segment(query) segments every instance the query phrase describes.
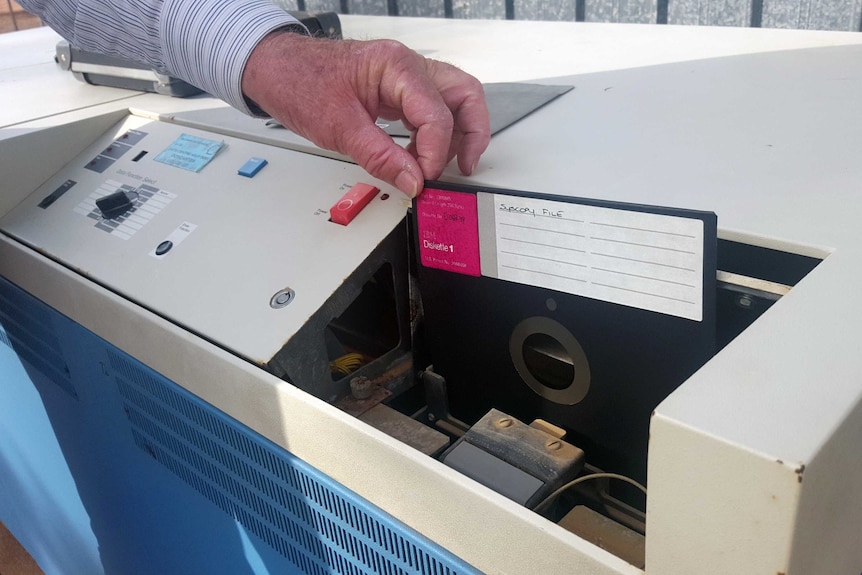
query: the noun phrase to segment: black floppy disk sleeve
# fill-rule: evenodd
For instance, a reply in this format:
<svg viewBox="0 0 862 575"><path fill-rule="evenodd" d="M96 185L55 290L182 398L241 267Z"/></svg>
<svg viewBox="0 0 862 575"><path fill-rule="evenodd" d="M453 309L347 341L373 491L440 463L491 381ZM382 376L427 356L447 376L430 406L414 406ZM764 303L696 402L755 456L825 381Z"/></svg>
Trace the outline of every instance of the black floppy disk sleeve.
<svg viewBox="0 0 862 575"><path fill-rule="evenodd" d="M645 480L649 421L653 409L715 353L716 245L717 220L714 213L434 182L427 182L425 189L470 194L487 193L591 206L698 220L703 223L702 314L700 321L497 278L426 267L417 254L417 272L424 309L426 346L434 371L446 378L452 414L471 424L493 407L527 422L539 417L568 429L570 441L586 450L587 461L608 471L623 473ZM548 389L538 391L523 378L515 364L522 364L517 345L527 342L533 331L537 337L530 341L562 340L567 355L577 355L570 347L582 349L588 368L576 357L572 360L576 379L589 378L587 389L576 402L551 400L566 392L566 382L546 382ZM413 214L416 254L421 253L422 227L414 199Z"/></svg>

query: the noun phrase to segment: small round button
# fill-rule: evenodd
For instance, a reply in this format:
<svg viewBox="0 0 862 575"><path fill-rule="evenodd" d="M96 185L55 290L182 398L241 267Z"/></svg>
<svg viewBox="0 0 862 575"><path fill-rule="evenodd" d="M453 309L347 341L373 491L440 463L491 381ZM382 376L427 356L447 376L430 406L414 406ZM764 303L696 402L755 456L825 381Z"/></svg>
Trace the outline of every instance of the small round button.
<svg viewBox="0 0 862 575"><path fill-rule="evenodd" d="M163 255L172 249L173 243L169 240L165 240L157 246L156 251L155 249L155 254L159 256Z"/></svg>
<svg viewBox="0 0 862 575"><path fill-rule="evenodd" d="M274 300L276 304L281 305L286 305L290 300L292 296L289 292L285 292L287 293L282 293L277 296Z"/></svg>
<svg viewBox="0 0 862 575"><path fill-rule="evenodd" d="M295 294L294 290L290 288L286 288L281 290L280 290L273 295L270 301L270 306L275 309L283 308L293 301Z"/></svg>

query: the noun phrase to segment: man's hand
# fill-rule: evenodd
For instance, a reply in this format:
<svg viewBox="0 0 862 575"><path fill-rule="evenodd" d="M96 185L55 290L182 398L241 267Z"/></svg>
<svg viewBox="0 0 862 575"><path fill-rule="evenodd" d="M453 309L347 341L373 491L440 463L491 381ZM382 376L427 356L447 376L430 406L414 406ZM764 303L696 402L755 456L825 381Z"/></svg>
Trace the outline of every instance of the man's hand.
<svg viewBox="0 0 862 575"><path fill-rule="evenodd" d="M277 121L321 147L349 156L373 176L392 184L412 198L421 191L424 180L438 178L450 160L457 155L459 168L466 175L470 174L490 141L488 111L481 84L473 77L450 65L425 58L396 41L349 41L311 38L285 31L272 33L261 41L249 58L242 79L243 93ZM401 120L412 133L410 145L404 149L374 123L378 117L390 120Z"/></svg>

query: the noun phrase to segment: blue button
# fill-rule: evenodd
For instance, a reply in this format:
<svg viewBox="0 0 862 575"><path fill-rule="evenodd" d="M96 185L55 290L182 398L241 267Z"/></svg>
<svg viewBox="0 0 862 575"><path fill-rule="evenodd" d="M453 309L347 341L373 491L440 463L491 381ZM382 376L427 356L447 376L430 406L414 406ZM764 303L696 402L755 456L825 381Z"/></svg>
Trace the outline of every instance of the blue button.
<svg viewBox="0 0 862 575"><path fill-rule="evenodd" d="M251 178L254 176L268 163L266 159L260 158L250 158L238 171L239 175Z"/></svg>

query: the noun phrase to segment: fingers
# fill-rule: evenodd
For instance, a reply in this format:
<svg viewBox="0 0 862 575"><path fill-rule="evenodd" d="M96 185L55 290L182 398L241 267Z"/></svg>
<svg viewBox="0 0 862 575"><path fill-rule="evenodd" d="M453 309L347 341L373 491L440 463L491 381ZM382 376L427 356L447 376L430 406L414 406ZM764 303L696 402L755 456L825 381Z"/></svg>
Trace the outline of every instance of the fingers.
<svg viewBox="0 0 862 575"><path fill-rule="evenodd" d="M429 179L439 177L449 160L449 150L453 132L454 118L432 77L427 73L425 59L401 45L392 43L384 47L393 52L385 57L390 64L383 72L379 90L379 98L384 112L400 119L411 132L411 144L408 148L420 167L424 178Z"/></svg>
<svg viewBox="0 0 862 575"><path fill-rule="evenodd" d="M441 175L449 160L449 151L452 134L453 119L450 112L444 107L446 114L433 121L418 125L416 129L413 149L418 163L426 179L436 179Z"/></svg>
<svg viewBox="0 0 862 575"><path fill-rule="evenodd" d="M460 172L470 175L490 142L490 127L487 107L481 86L477 81L474 86L460 87L461 91L438 92L435 88L425 93L415 106L404 107L405 126L416 126L411 132L411 142L407 149L416 157L426 179L435 179L441 175L446 165L457 155Z"/></svg>
<svg viewBox="0 0 862 575"><path fill-rule="evenodd" d="M481 156L487 148L490 142L490 124L487 106L483 93L481 98L475 97L460 107L456 112L456 124L455 131L457 138L453 137L453 142L457 147L458 166L461 172L466 175L472 174Z"/></svg>
<svg viewBox="0 0 862 575"><path fill-rule="evenodd" d="M249 58L242 79L243 94L283 124L321 147L348 155L372 175L395 186L411 198L421 191L424 180L438 178L454 155L463 174L470 174L490 140L488 113L481 85L475 78L450 65L426 59L396 41L332 41L310 38L288 33L273 33L260 42ZM411 144L405 149L374 124L377 117L401 119L412 132Z"/></svg>
<svg viewBox="0 0 862 575"><path fill-rule="evenodd" d="M417 127L414 140L417 159L428 180L437 178L451 159L457 155L460 172L466 175L471 174L490 141L490 125L488 111L482 87L478 80L455 68L438 62L428 61L430 70L429 78L432 84L420 105L425 109L418 115L415 110L405 106L404 113L409 122Z"/></svg>
<svg viewBox="0 0 862 575"><path fill-rule="evenodd" d="M421 191L424 178L424 172L417 160L410 152L394 142L392 138L377 126L363 109L349 116L353 119L342 123L343 129L340 141L337 145L340 151L348 155L371 175L393 185L410 198L414 197Z"/></svg>
<svg viewBox="0 0 862 575"><path fill-rule="evenodd" d="M437 86L442 98L453 115L454 123L448 159L450 160L457 154L459 169L463 174L468 175L472 173L482 154L487 148L490 142L490 127L489 114L482 86L477 79L448 64L427 60L429 73Z"/></svg>
<svg viewBox="0 0 862 575"><path fill-rule="evenodd" d="M384 108L400 111L400 116L412 134L408 150L416 159L426 179L435 179L440 176L450 160L457 155L460 170L467 175L471 173L490 140L490 123L482 86L475 78L448 64L424 58L400 45L389 48L405 50L406 54L396 59L401 68L387 70L392 77L381 82L381 102Z"/></svg>

